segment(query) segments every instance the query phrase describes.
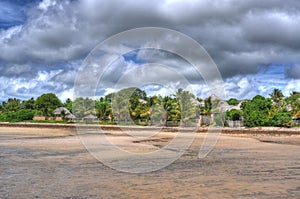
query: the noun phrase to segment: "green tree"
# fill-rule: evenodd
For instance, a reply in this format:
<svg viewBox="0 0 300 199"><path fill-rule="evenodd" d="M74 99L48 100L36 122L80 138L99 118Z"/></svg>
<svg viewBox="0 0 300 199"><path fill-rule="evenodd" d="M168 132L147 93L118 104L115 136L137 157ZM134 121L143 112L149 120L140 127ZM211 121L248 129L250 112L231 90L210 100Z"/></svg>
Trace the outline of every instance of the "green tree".
<svg viewBox="0 0 300 199"><path fill-rule="evenodd" d="M166 121L166 112L163 106L163 100L161 96L152 96L148 99L149 115L149 119L150 125L163 125Z"/></svg>
<svg viewBox="0 0 300 199"><path fill-rule="evenodd" d="M84 98L80 97L78 98L76 98L72 104L72 113L78 118L82 118L85 114L86 110L85 105Z"/></svg>
<svg viewBox="0 0 300 199"><path fill-rule="evenodd" d="M67 99L63 105L64 107L68 109L68 110L72 112L72 108L73 104L72 100L69 98L67 98Z"/></svg>
<svg viewBox="0 0 300 199"><path fill-rule="evenodd" d="M131 117L134 118L135 122L138 123L139 123L140 120L145 120L145 121L147 124L150 118L150 108L147 101L140 101L140 102L136 108L131 112Z"/></svg>
<svg viewBox="0 0 300 199"><path fill-rule="evenodd" d="M118 122L122 122L129 123L137 122L141 117L143 114L143 116L147 115L147 106L145 105L141 105L141 103L147 103L147 97L145 92L138 88L134 87L129 87L131 88L127 88L123 89L116 93L114 93L111 99L112 105L113 114L116 116Z"/></svg>
<svg viewBox="0 0 300 199"><path fill-rule="evenodd" d="M262 97L264 96L257 95L251 100L243 102L241 107L243 112L244 120L244 125L248 127L265 126L269 125L269 112L272 106L272 103L270 99L266 98Z"/></svg>
<svg viewBox="0 0 300 199"><path fill-rule="evenodd" d="M8 102L2 102L2 108L3 112L15 112L21 108L21 100L14 98L10 98L6 101Z"/></svg>
<svg viewBox="0 0 300 199"><path fill-rule="evenodd" d="M46 93L48 94L43 94L36 99L35 104L35 108L40 111L41 111L44 116L51 116L53 111L58 107L60 107L62 104L60 100L58 98L54 93Z"/></svg>
<svg viewBox="0 0 300 199"><path fill-rule="evenodd" d="M33 97L27 100L24 100L21 104L21 109L29 109L33 110L34 109L35 101Z"/></svg>
<svg viewBox="0 0 300 199"><path fill-rule="evenodd" d="M202 109L201 114L204 115L210 115L212 110L212 102L211 97L209 97L205 99L204 102L204 107Z"/></svg>
<svg viewBox="0 0 300 199"><path fill-rule="evenodd" d="M131 88L125 89L124 93L125 92L129 92L127 93L130 94L129 101L129 110L131 118L135 121L136 120L141 119L141 112L148 112L149 111L147 105L147 97L146 92L138 88L133 87ZM147 113L143 113L145 114Z"/></svg>
<svg viewBox="0 0 300 199"><path fill-rule="evenodd" d="M98 117L101 121L106 121L110 119L112 119L112 115L111 104L108 100L105 99L107 98L100 98L100 100L95 102L96 112L96 113Z"/></svg>
<svg viewBox="0 0 300 199"><path fill-rule="evenodd" d="M126 123L131 120L130 114L130 110L132 110L132 107L137 106L137 104L132 105L129 103L130 97L134 90L134 88L128 88L119 91L113 95L111 100L112 102L112 107L113 115L115 115L118 123L122 122L123 121Z"/></svg>
<svg viewBox="0 0 300 199"><path fill-rule="evenodd" d="M95 114L95 105L94 100L93 100L89 98L85 98L79 97L80 98L76 98L72 104L72 112L76 117L81 118L85 116L86 115L91 114Z"/></svg>
<svg viewBox="0 0 300 199"><path fill-rule="evenodd" d="M162 100L162 105L163 109L161 110L159 106L156 107L157 110L160 110L162 114L161 118L164 122L166 127L167 126L171 124L167 123L171 121L172 125L177 124L179 124L179 122L181 119L181 109L180 104L175 94L175 98L173 97L165 96Z"/></svg>
<svg viewBox="0 0 300 199"><path fill-rule="evenodd" d="M235 106L239 104L239 101L235 98L229 98L231 99L227 100L227 103L230 105Z"/></svg>
<svg viewBox="0 0 300 199"><path fill-rule="evenodd" d="M177 93L176 94L176 98L178 101L180 105L181 111L181 121L184 126L192 125L195 123L196 113L196 105L194 101L191 99L195 99L195 96L191 93L182 89L178 89Z"/></svg>
<svg viewBox="0 0 300 199"><path fill-rule="evenodd" d="M155 105L151 106L150 111L150 125L156 125L154 126L161 125L165 125L163 124L167 125L166 112L161 104L153 104Z"/></svg>
<svg viewBox="0 0 300 199"><path fill-rule="evenodd" d="M169 96L165 96L162 100L162 105L163 109L157 104L154 110L157 112L161 112L163 114L160 117L162 122L165 123L165 126L168 126L168 120L173 122L174 123L175 116L174 114L174 110L175 106L174 105L175 101L170 97ZM177 101L176 102L177 104ZM178 104L179 106L179 103Z"/></svg>
<svg viewBox="0 0 300 199"><path fill-rule="evenodd" d="M273 92L269 94L271 98L274 103L278 103L283 99L284 95L283 96L282 91L276 88L272 91Z"/></svg>

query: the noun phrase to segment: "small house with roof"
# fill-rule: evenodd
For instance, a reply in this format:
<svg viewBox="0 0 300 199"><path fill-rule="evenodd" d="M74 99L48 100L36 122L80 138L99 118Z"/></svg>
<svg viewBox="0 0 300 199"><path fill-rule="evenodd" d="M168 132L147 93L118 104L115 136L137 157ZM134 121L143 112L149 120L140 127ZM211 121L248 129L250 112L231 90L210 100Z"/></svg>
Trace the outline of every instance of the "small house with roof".
<svg viewBox="0 0 300 199"><path fill-rule="evenodd" d="M87 123L93 123L96 119L97 121L97 116L93 114L89 114L87 115L82 118L84 122L85 121Z"/></svg>
<svg viewBox="0 0 300 199"><path fill-rule="evenodd" d="M66 116L70 115L71 113L67 108L63 107L59 107L57 108L52 112L54 116L53 120L54 119L55 120L60 121L64 120Z"/></svg>

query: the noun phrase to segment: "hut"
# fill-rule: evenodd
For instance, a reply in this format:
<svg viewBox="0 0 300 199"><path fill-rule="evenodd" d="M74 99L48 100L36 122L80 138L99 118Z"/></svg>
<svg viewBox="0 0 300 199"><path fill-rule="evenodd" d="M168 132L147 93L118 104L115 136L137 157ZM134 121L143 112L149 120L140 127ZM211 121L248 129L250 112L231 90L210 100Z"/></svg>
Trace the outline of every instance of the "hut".
<svg viewBox="0 0 300 199"><path fill-rule="evenodd" d="M86 123L90 123L94 122L97 118L98 117L92 114L89 114L87 115L82 118Z"/></svg>
<svg viewBox="0 0 300 199"><path fill-rule="evenodd" d="M71 114L71 113L67 108L63 107L59 107L57 108L52 112L55 117L54 116L54 120L62 121L65 117L67 115Z"/></svg>
<svg viewBox="0 0 300 199"><path fill-rule="evenodd" d="M65 119L65 120L69 121L73 121L76 120L76 116L71 113L69 114L64 117Z"/></svg>

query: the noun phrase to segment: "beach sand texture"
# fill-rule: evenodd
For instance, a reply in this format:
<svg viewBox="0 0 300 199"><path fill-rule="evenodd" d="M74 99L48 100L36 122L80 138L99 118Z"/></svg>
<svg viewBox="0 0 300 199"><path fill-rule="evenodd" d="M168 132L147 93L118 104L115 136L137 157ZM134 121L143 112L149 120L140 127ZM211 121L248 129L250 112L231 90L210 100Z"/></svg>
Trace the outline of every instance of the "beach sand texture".
<svg viewBox="0 0 300 199"><path fill-rule="evenodd" d="M198 153L205 134L198 133L193 143L183 156L172 164L158 171L144 174L133 174L116 171L104 165L88 153L74 131L58 129L18 128L0 127L0 198L300 198L300 135L294 135L256 135L222 134L212 152L204 159L198 159ZM174 133L165 132L151 138L136 139L124 135L117 131L110 131L109 137L123 146L127 150L137 151L157 150L173 138Z"/></svg>

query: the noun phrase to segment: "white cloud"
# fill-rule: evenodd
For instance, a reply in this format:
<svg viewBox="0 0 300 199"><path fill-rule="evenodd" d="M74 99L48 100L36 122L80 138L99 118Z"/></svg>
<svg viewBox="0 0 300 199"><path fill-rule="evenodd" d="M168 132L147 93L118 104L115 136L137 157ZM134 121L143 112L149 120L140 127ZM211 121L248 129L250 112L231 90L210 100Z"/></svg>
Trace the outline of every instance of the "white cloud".
<svg viewBox="0 0 300 199"><path fill-rule="evenodd" d="M22 27L24 26L20 25L17 25L19 26L14 26L10 28L5 31L0 31L0 40L1 44L2 42L4 43L12 39L13 39L13 37L17 35L22 31Z"/></svg>
<svg viewBox="0 0 300 199"><path fill-rule="evenodd" d="M57 70L53 71L49 71L51 72L43 71L39 71L38 74L37 81L46 82L47 82L55 76L62 72L62 70Z"/></svg>
<svg viewBox="0 0 300 199"><path fill-rule="evenodd" d="M297 80L293 79L289 81L288 82L284 89L283 88L283 93L285 96L289 96L292 91L295 91L300 92L300 80Z"/></svg>
<svg viewBox="0 0 300 199"><path fill-rule="evenodd" d="M68 98L72 100L74 100L74 91L72 87L71 89L65 90L64 90L60 93L58 95L59 99L63 102L67 100Z"/></svg>
<svg viewBox="0 0 300 199"><path fill-rule="evenodd" d="M39 3L38 8L42 10L47 11L49 7L54 6L56 5L56 1L54 0L43 0L43 1Z"/></svg>

